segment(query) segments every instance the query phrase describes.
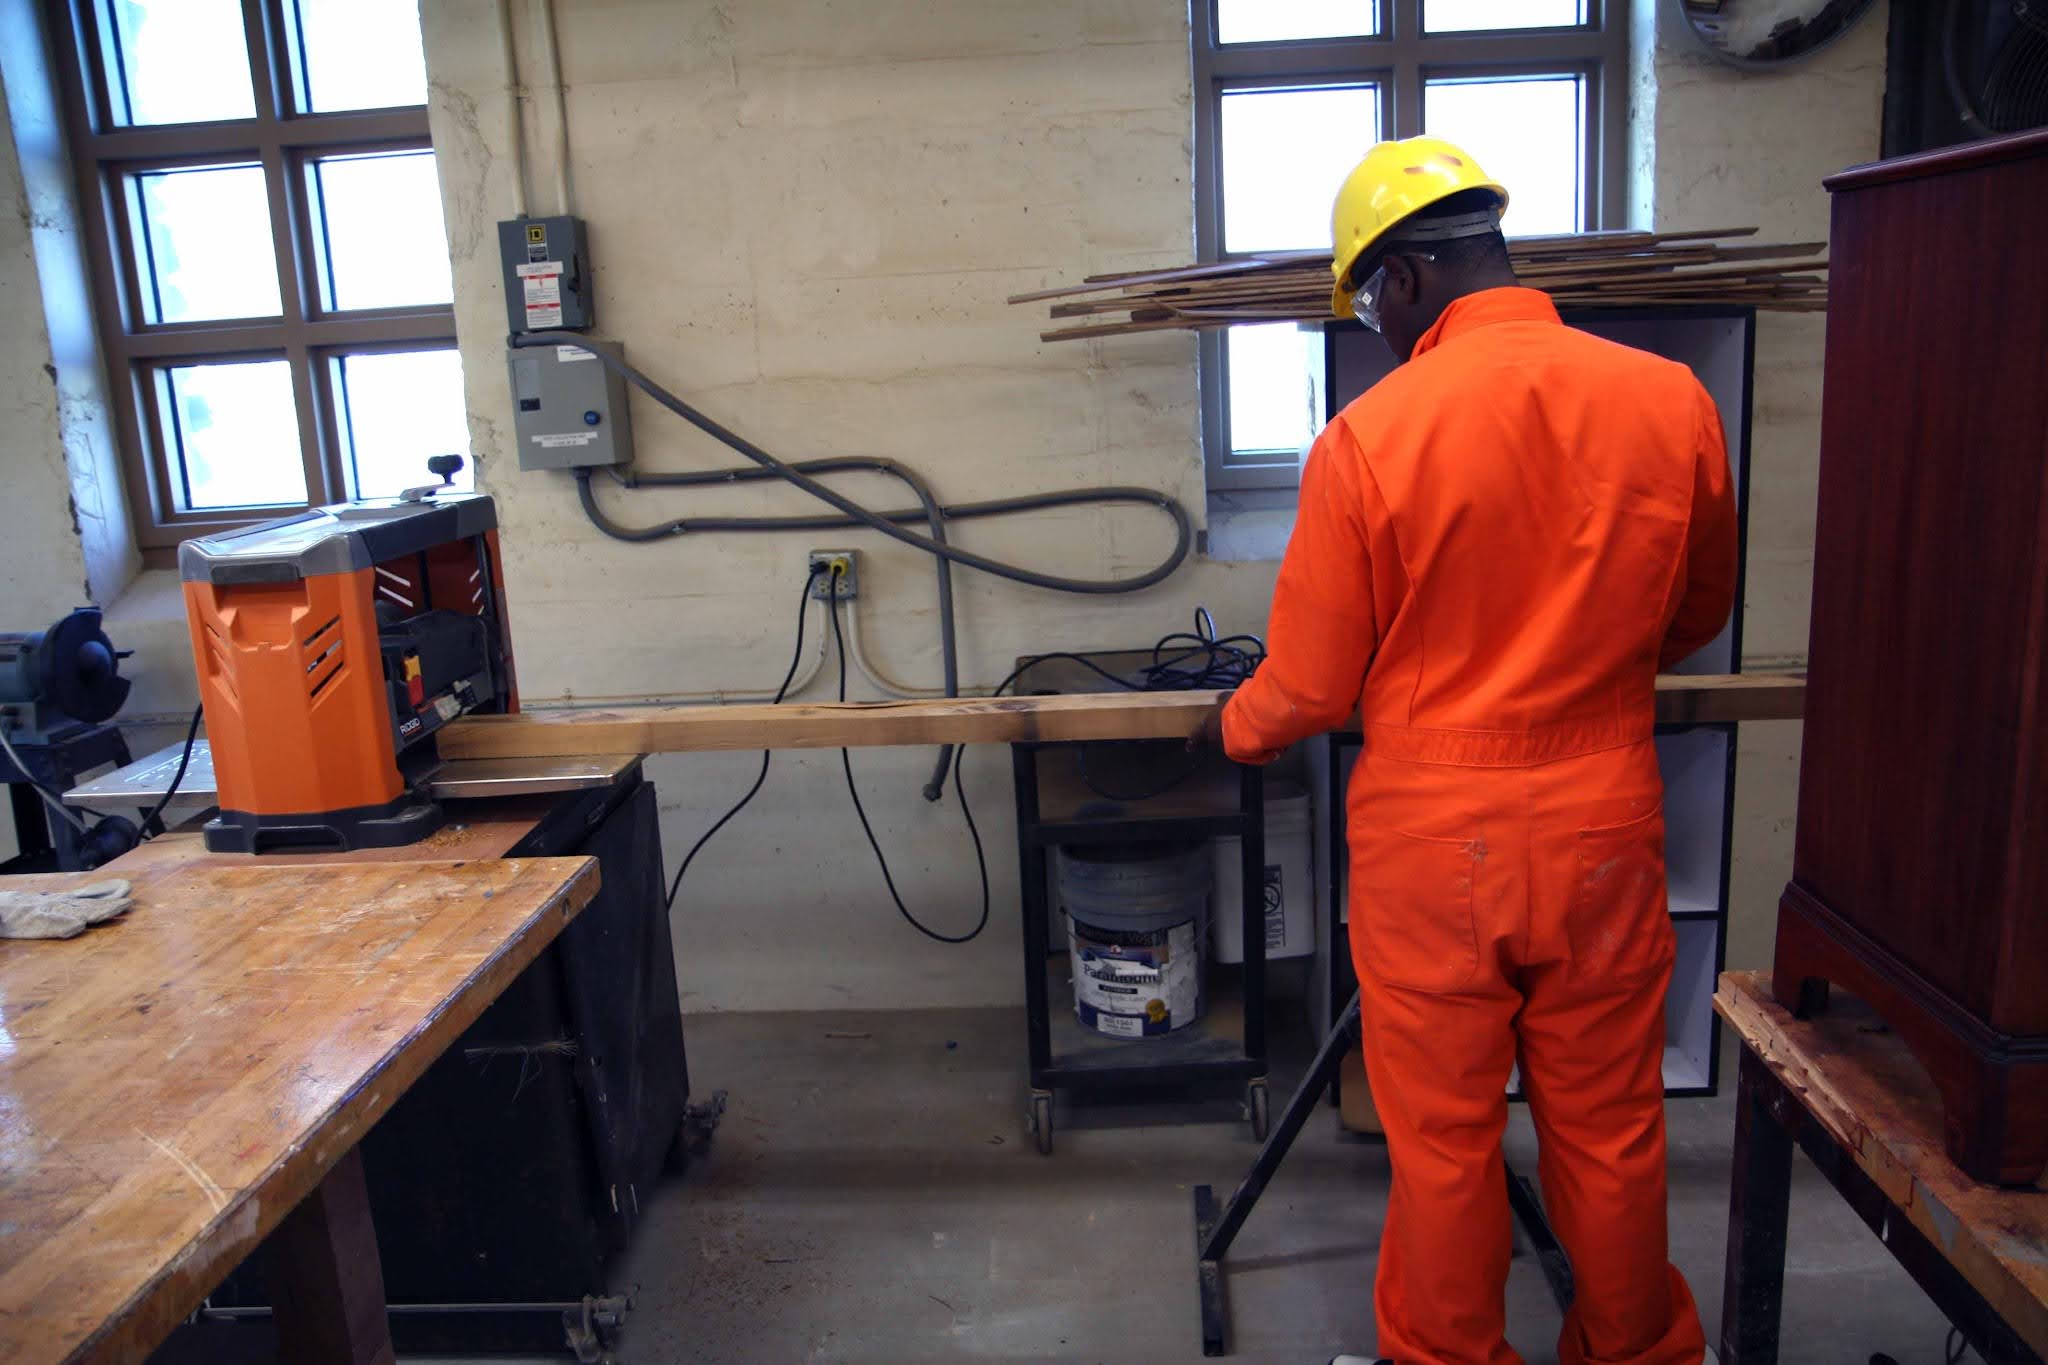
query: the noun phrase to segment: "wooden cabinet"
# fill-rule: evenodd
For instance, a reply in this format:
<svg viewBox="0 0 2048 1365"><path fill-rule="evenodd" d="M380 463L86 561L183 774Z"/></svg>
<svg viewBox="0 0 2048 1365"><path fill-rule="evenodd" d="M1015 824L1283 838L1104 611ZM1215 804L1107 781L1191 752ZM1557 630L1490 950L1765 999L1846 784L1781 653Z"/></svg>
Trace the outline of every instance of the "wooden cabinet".
<svg viewBox="0 0 2048 1365"><path fill-rule="evenodd" d="M1773 989L1787 1006L1819 1008L1829 982L1871 1003L1917 1054L1944 1096L1949 1154L1975 1178L2028 1183L2048 1164L2048 248L2048 130L1857 168L1832 179L1832 254L1809 682L1794 871L1780 906Z"/></svg>

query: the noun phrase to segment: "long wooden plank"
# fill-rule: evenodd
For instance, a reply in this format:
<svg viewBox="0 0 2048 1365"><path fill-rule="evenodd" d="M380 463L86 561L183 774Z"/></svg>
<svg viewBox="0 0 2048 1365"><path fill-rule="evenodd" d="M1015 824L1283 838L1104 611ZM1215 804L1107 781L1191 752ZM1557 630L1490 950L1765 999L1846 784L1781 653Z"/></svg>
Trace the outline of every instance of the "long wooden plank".
<svg viewBox="0 0 2048 1365"><path fill-rule="evenodd" d="M443 757L519 757L576 755L588 752L675 752L777 748L815 748L1185 737L1218 699L1215 692L1161 692L960 699L868 703L650 707L636 710L559 711L508 716L469 717L448 726L439 735ZM604 736L616 740L617 747L605 749Z"/></svg>
<svg viewBox="0 0 2048 1365"><path fill-rule="evenodd" d="M122 866L135 900L127 916L67 941L0 941L0 1135L0 1359L12 1365L140 1360L313 1190L393 1103L589 900L599 884L595 860L578 858L299 866ZM9 890L45 890L104 879L101 873L9 878Z"/></svg>
<svg viewBox="0 0 2048 1365"><path fill-rule="evenodd" d="M1871 1009L1838 991L1827 1012L1808 1022L1796 1019L1774 1000L1767 973L1732 972L1721 975L1714 1007L1851 1158L2036 1353L2048 1352L2048 1193L1981 1184L1966 1177L1945 1155L1942 1101L1929 1078L1896 1034L1884 1029Z"/></svg>
<svg viewBox="0 0 2048 1365"><path fill-rule="evenodd" d="M1188 735L1218 700L1217 692L1135 692L868 703L653 707L469 717L449 725L440 735L440 752L446 758L557 757L587 753L660 752L1174 738ZM1804 692L1804 679L1785 675L1668 675L1658 679L1659 719L1670 723L1796 718Z"/></svg>

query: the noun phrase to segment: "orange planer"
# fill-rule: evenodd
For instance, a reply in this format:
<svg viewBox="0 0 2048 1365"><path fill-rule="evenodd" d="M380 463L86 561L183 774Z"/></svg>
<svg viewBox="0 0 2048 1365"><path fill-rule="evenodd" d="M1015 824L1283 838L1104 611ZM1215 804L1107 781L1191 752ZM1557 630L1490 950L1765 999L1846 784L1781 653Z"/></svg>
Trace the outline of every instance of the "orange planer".
<svg viewBox="0 0 2048 1365"><path fill-rule="evenodd" d="M443 815L420 787L438 763L434 733L463 713L517 711L517 696L493 501L480 494L418 495L342 504L183 543L178 561L221 810L205 827L207 848L220 852L385 847L417 841L439 828Z"/></svg>

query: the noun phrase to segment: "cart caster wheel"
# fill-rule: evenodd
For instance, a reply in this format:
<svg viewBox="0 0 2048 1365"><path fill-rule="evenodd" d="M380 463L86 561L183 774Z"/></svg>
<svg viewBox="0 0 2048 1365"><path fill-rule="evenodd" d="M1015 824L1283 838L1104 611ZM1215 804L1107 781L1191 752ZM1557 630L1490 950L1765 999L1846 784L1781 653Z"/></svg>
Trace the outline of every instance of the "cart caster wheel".
<svg viewBox="0 0 2048 1365"><path fill-rule="evenodd" d="M1034 1092L1031 1098L1031 1107L1026 1121L1030 1135L1034 1138L1038 1152L1042 1155L1049 1155L1053 1150L1053 1129L1052 1096L1046 1092Z"/></svg>
<svg viewBox="0 0 2048 1365"><path fill-rule="evenodd" d="M1256 1078L1248 1084L1246 1106L1253 1137L1263 1143L1270 1131L1269 1095L1266 1080Z"/></svg>

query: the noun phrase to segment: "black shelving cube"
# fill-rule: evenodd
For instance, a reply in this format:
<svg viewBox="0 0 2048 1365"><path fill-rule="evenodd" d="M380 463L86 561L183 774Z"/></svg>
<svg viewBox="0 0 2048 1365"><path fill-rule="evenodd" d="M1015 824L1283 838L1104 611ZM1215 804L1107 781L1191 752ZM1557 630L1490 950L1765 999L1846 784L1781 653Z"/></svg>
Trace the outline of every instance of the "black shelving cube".
<svg viewBox="0 0 2048 1365"><path fill-rule="evenodd" d="M1656 741L1666 785L1666 859L1678 956L1667 1000L1665 1093L1675 1097L1717 1094L1719 1022L1711 1006L1715 983L1724 963L1732 850L1737 728L1734 724L1659 725ZM1735 607L1729 623L1712 643L1676 668L1679 673L1721 674L1740 671L1746 553L1755 314L1751 308L1703 307L1562 310L1566 324L1689 365L1720 409L1734 482L1741 544ZM1317 807L1319 913L1324 930L1312 983L1311 1015L1328 1031L1357 986L1349 958L1344 888L1348 864L1343 795L1359 743L1357 734L1338 733L1310 745L1312 785ZM1325 326L1323 392L1327 419L1392 370L1394 361L1382 339L1354 322Z"/></svg>

